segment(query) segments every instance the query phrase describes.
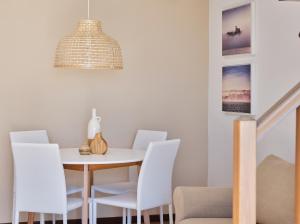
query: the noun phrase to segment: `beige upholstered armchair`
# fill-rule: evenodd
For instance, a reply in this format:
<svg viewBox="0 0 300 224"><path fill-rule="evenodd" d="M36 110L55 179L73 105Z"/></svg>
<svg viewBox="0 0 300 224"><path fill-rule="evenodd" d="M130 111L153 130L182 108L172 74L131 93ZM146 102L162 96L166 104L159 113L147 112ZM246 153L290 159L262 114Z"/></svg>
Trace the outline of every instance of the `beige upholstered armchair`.
<svg viewBox="0 0 300 224"><path fill-rule="evenodd" d="M232 218L232 190L227 188L184 187L176 187L174 194L174 200L176 216L176 224L232 224L231 216Z"/></svg>
<svg viewBox="0 0 300 224"><path fill-rule="evenodd" d="M294 209L294 197L295 183L294 181L295 169L294 165L274 156L269 156L257 167L257 223L264 224L295 224ZM227 188L186 187L176 187L174 194L174 201L176 217L176 224L232 224L232 190Z"/></svg>

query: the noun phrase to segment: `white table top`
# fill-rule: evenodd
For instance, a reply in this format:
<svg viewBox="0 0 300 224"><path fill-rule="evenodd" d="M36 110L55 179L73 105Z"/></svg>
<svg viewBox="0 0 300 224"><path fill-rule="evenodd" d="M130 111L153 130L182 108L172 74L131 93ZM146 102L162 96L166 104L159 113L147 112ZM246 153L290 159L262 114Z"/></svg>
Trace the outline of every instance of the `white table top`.
<svg viewBox="0 0 300 224"><path fill-rule="evenodd" d="M60 150L62 162L64 164L70 164L79 165L88 164L92 165L99 164L116 164L123 163L138 162L143 161L145 155L145 151L143 150L121 149L123 148L109 148L106 154L104 155L80 155L79 153L79 149L77 148L62 148Z"/></svg>

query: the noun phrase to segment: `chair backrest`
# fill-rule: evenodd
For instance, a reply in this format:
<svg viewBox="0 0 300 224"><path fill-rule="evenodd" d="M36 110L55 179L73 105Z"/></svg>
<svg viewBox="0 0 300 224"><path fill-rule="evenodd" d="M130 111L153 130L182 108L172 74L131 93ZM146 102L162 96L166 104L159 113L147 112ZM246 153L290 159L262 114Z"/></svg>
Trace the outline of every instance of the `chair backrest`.
<svg viewBox="0 0 300 224"><path fill-rule="evenodd" d="M12 143L12 148L14 161L15 173L16 208L17 211L27 211L41 213L54 213L61 214L65 212L67 207L66 189L64 171L60 156L58 144L43 144L21 143Z"/></svg>
<svg viewBox="0 0 300 224"><path fill-rule="evenodd" d="M46 130L36 130L32 131L24 131L10 132L10 139L11 143L40 143L45 144L49 143L48 135Z"/></svg>
<svg viewBox="0 0 300 224"><path fill-rule="evenodd" d="M11 144L14 143L41 143L45 144L49 143L48 135L46 130L36 130L32 131L19 131L11 132L9 133L10 137ZM15 185L14 183L14 187L13 191L15 194ZM14 175L14 180L15 178L15 173ZM13 181L15 182L15 180Z"/></svg>
<svg viewBox="0 0 300 224"><path fill-rule="evenodd" d="M138 130L132 147L133 150L147 150L148 146L149 146L150 142L163 141L167 139L167 132L163 131L142 130ZM137 181L138 179L138 172L137 167L129 167L129 180L132 181Z"/></svg>
<svg viewBox="0 0 300 224"><path fill-rule="evenodd" d="M144 130L138 130L136 134L135 139L133 144L132 149L137 150L145 150L147 149L150 142L161 141L162 141L166 140L167 136L167 132L163 131Z"/></svg>
<svg viewBox="0 0 300 224"><path fill-rule="evenodd" d="M171 140L159 142L154 142L150 143L145 156L141 169L138 181L137 196L137 208L142 210L157 207L161 205L170 204L172 201L172 177L174 164L177 153L179 146L180 142L179 138L174 140Z"/></svg>

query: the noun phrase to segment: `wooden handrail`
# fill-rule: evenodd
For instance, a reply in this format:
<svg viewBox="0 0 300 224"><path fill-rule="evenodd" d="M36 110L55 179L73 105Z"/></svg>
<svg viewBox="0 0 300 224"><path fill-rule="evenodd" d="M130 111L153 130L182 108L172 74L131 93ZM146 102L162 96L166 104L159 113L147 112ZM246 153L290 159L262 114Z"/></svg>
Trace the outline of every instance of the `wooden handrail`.
<svg viewBox="0 0 300 224"><path fill-rule="evenodd" d="M291 112L296 111L297 108L300 104L300 82L296 85L286 94L278 101L265 113L257 120L257 141L261 140L264 135L273 127L276 125Z"/></svg>
<svg viewBox="0 0 300 224"><path fill-rule="evenodd" d="M233 153L234 157L233 172L233 224L256 224L256 182L256 154L257 142L271 129L276 125L291 112L296 111L296 148L295 191L295 224L300 224L300 82L286 94L265 113L257 120L251 119L240 118L234 121L234 136Z"/></svg>

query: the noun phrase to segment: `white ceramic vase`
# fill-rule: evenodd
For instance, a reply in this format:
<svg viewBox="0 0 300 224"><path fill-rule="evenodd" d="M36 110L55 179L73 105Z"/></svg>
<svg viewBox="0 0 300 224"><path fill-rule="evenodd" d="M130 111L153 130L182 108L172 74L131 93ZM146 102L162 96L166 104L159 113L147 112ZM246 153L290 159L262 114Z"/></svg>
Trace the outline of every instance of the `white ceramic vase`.
<svg viewBox="0 0 300 224"><path fill-rule="evenodd" d="M96 110L94 107L92 110L92 117L89 122L88 125L88 139L94 139L96 135L96 134L101 132L100 121L101 123L101 117L97 116L96 114Z"/></svg>

